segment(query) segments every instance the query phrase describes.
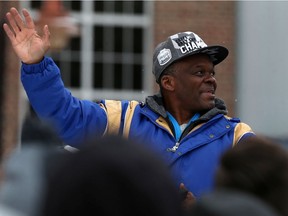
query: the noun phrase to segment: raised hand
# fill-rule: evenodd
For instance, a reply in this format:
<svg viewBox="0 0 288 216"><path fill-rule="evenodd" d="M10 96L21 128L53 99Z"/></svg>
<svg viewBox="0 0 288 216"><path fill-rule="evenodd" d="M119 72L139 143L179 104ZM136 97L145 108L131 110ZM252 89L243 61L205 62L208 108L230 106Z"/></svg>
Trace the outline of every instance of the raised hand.
<svg viewBox="0 0 288 216"><path fill-rule="evenodd" d="M16 53L21 60L23 62L27 64L32 64L39 63L43 58L46 53L50 47L50 42L49 40L50 34L47 24L43 28L43 37L39 36L35 29L35 25L28 11L24 8L22 11L24 17L24 21L15 7L11 7L10 12L7 12L6 16L10 26L4 22L3 27L11 42L13 48Z"/></svg>

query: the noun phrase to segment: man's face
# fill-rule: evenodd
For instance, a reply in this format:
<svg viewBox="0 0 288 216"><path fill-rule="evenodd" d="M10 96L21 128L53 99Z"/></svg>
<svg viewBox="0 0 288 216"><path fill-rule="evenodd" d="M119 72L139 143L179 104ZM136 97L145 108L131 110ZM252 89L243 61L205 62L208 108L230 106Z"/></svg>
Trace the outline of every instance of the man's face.
<svg viewBox="0 0 288 216"><path fill-rule="evenodd" d="M174 88L175 94L179 104L183 105L183 109L189 110L191 112L199 112L213 108L215 105L215 93L217 86L215 75L214 66L208 55L202 54L196 54L179 61L175 63L176 72L173 74L175 82Z"/></svg>

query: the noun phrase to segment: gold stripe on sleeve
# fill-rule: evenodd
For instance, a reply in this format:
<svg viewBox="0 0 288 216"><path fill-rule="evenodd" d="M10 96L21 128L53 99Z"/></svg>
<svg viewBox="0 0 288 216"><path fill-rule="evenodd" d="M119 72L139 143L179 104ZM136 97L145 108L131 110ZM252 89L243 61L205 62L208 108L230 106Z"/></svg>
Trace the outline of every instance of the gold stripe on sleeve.
<svg viewBox="0 0 288 216"><path fill-rule="evenodd" d="M128 138L131 125L133 115L136 107L139 103L138 101L130 101L130 102L127 108L125 115L125 119L123 131L123 136L127 138Z"/></svg>
<svg viewBox="0 0 288 216"><path fill-rule="evenodd" d="M107 133L110 134L118 134L119 132L120 125L121 121L121 114L122 110L121 101L110 100L106 100L105 103L107 116L108 122L108 127Z"/></svg>
<svg viewBox="0 0 288 216"><path fill-rule="evenodd" d="M244 123L241 122L237 124L234 130L234 133L233 146L235 146L245 134L249 133L253 133L253 132L249 125L248 125Z"/></svg>

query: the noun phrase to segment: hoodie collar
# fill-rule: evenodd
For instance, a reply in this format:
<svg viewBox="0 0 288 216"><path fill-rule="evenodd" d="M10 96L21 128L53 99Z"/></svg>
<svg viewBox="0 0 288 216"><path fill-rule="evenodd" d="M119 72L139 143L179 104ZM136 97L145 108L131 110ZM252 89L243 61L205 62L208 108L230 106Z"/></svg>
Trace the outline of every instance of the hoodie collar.
<svg viewBox="0 0 288 216"><path fill-rule="evenodd" d="M167 114L163 104L163 99L161 94L159 93L152 96L148 96L146 99L146 105L156 113L163 117L163 118L167 118ZM216 98L215 101L215 107L202 114L200 118L204 120L208 120L218 114L222 114L226 115L228 112L226 108L226 106L223 100L218 98Z"/></svg>

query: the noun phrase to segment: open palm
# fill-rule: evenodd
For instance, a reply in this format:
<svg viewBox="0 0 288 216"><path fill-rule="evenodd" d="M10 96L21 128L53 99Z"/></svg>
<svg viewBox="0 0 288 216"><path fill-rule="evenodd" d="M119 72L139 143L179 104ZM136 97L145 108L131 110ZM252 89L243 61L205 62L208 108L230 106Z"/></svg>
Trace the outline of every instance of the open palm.
<svg viewBox="0 0 288 216"><path fill-rule="evenodd" d="M35 30L35 26L30 14L26 9L21 10L25 19L23 20L16 8L12 7L6 15L10 25L10 28L6 22L3 26L4 29L11 42L13 48L16 53L21 60L23 62L27 64L31 64L40 62L49 48L50 44L49 38L50 34L47 25L44 26L43 31L43 35L41 38Z"/></svg>

